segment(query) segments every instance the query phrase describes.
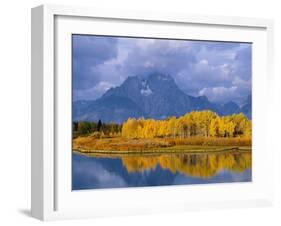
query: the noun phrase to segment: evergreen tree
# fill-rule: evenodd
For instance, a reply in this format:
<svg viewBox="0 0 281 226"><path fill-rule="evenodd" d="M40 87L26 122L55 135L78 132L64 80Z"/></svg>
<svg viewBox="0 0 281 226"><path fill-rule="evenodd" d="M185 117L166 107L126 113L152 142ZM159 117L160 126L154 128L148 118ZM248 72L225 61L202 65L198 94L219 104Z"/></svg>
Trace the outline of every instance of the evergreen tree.
<svg viewBox="0 0 281 226"><path fill-rule="evenodd" d="M97 131L101 132L99 131L101 131L102 124L101 120L99 120L97 126Z"/></svg>

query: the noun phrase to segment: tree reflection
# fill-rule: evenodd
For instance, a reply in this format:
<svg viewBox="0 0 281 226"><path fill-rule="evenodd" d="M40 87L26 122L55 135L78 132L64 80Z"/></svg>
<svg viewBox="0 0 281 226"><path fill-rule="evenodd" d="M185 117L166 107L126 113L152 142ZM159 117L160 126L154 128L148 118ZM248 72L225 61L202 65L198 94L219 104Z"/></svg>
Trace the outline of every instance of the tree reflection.
<svg viewBox="0 0 281 226"><path fill-rule="evenodd" d="M235 151L231 152L214 153L183 154L171 154L149 155L115 155L93 154L87 154L95 157L120 158L124 167L126 168L129 173L140 172L144 172L148 170L155 170L156 167L159 166L163 169L169 170L173 173L181 173L190 176L198 177L203 178L210 178L214 176L219 172L225 170L243 173L246 169L250 169L252 164L252 158L251 151L243 151L245 152Z"/></svg>
<svg viewBox="0 0 281 226"><path fill-rule="evenodd" d="M251 152L236 152L231 153L220 153L180 154L176 154L153 156L125 156L121 157L123 164L129 172L143 172L146 170L151 170L155 169L158 164L161 168L169 170L174 173L182 173L186 175L199 177L204 178L209 178L214 176L220 171L224 170L228 170L236 172L242 172L247 169L251 168L252 159L251 156Z"/></svg>

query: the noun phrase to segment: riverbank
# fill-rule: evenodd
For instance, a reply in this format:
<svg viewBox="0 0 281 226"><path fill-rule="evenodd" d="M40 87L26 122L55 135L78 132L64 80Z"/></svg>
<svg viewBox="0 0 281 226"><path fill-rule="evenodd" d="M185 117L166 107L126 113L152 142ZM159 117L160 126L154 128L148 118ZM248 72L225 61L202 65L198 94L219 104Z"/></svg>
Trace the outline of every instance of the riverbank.
<svg viewBox="0 0 281 226"><path fill-rule="evenodd" d="M79 137L73 140L73 150L83 153L90 153L113 154L139 154L162 153L188 153L211 152L234 151L247 151L251 150L251 140L244 138L218 138L196 137L187 138L183 139L177 138L164 138L142 139L132 139L119 137L109 138L103 138L99 139L88 136L86 137Z"/></svg>
<svg viewBox="0 0 281 226"><path fill-rule="evenodd" d="M213 147L208 147L210 148L203 147L199 147L185 146L183 150L177 149L162 149L148 150L132 151L128 151L108 150L92 150L74 149L73 151L78 152L76 153L91 154L97 154L124 155L135 155L139 154L143 155L154 154L189 154L210 153L231 152L235 151L244 152L246 152L251 151L251 147L219 147L221 148Z"/></svg>

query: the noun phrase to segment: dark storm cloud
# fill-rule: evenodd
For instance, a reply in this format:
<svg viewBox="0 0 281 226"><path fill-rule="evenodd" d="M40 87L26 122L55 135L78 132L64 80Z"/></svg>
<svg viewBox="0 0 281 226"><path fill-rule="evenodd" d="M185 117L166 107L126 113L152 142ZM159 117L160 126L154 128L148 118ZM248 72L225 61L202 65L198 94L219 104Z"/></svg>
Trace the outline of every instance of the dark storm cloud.
<svg viewBox="0 0 281 226"><path fill-rule="evenodd" d="M94 38L90 36L73 35L73 76L74 82L73 80L74 89L88 89L92 87L97 83L101 81L97 70L96 69L97 66L110 59L117 57L118 52L117 49L117 40L114 38L106 37L98 38Z"/></svg>
<svg viewBox="0 0 281 226"><path fill-rule="evenodd" d="M95 99L101 96L108 88L120 85L128 76L143 75L143 76L156 71L171 75L182 90L188 94L197 96L200 95L206 95L211 101L218 102L224 102L232 100L238 102L242 102L251 91L251 44L219 42L166 40L152 39L120 38L116 38L93 36L74 36L73 48L74 86L74 99Z"/></svg>

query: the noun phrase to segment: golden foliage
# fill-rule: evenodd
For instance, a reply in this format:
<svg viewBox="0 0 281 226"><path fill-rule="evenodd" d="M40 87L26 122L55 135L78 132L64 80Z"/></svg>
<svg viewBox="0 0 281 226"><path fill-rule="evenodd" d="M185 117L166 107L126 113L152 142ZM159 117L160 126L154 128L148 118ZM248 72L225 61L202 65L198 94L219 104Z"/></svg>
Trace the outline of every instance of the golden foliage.
<svg viewBox="0 0 281 226"><path fill-rule="evenodd" d="M251 122L243 113L230 115L231 116L223 116L221 117L211 111L208 110L204 111L195 111L186 114L178 118L173 117L163 120L146 119L142 118L138 119L133 118L129 118L123 125L122 130L122 136L126 138L154 138L159 137L163 138L171 137L175 138L177 137L184 138L193 136L216 137L251 137L252 130L251 127Z"/></svg>
<svg viewBox="0 0 281 226"><path fill-rule="evenodd" d="M91 151L89 150L132 151L154 150L159 148L163 149L172 147L175 149L181 145L186 146L190 145L213 146L251 146L252 127L252 123L243 113L230 115L231 116L219 116L215 113L211 111L194 111L178 118L174 117L171 117L164 120L146 119L142 118L137 119L133 118L129 118L122 126L118 126L117 130L122 127L121 134L117 133L106 135L102 130L98 132L96 131L84 137L79 136L73 140L73 148L78 150Z"/></svg>

